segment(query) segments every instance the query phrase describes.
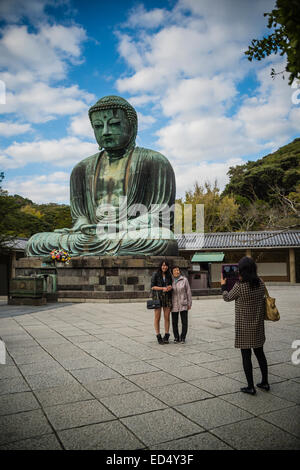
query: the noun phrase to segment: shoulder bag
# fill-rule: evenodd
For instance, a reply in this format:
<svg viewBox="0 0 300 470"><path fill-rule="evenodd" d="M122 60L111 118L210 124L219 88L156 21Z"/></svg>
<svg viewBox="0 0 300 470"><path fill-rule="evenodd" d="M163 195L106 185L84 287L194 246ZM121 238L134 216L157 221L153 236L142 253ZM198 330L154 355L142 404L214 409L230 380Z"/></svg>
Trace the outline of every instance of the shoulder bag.
<svg viewBox="0 0 300 470"><path fill-rule="evenodd" d="M270 297L270 296L266 287L265 285L265 315L264 319L268 321L277 321L280 319L280 315L278 310L275 304L275 298Z"/></svg>

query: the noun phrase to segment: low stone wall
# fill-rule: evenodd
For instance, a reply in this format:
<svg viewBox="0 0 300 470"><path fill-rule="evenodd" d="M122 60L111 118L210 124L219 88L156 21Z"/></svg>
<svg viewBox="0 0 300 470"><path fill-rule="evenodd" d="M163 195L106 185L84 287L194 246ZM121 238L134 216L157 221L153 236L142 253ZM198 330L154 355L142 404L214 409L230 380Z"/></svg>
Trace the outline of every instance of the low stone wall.
<svg viewBox="0 0 300 470"><path fill-rule="evenodd" d="M16 276L43 274L52 274L55 272L57 276L56 282L57 286L56 297L58 301L83 301L97 299L109 300L120 299L145 299L150 297L150 286L152 273L157 270L160 263L165 257L149 257L145 256L133 257L128 256L116 257L99 257L91 256L89 257L77 257L72 258L69 264L61 266L57 264L54 268L44 264L42 258L36 257L23 258L17 261L16 270ZM167 257L170 265L178 265L186 276L188 274L189 262L185 259L181 257Z"/></svg>

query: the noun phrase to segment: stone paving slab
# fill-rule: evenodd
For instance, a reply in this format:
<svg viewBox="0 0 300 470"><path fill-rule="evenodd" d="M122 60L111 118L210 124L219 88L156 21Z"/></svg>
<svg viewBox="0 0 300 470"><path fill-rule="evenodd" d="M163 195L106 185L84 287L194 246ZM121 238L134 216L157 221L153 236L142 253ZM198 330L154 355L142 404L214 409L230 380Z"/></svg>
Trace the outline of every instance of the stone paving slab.
<svg viewBox="0 0 300 470"><path fill-rule="evenodd" d="M52 406L44 408L46 414L55 430L61 430L91 424L114 420L115 416L111 413L100 403L96 400L90 400L78 402Z"/></svg>
<svg viewBox="0 0 300 470"><path fill-rule="evenodd" d="M225 395L221 398L228 402L257 416L265 412L265 413L277 410L294 406L294 403L280 398L273 395L269 392L258 389L256 396L252 396L247 394L241 393L236 393Z"/></svg>
<svg viewBox="0 0 300 470"><path fill-rule="evenodd" d="M266 414L262 414L260 417L265 420L296 436L296 437L300 438L300 406L296 406L291 408L280 410L270 413Z"/></svg>
<svg viewBox="0 0 300 470"><path fill-rule="evenodd" d="M58 435L66 449L71 450L133 450L145 448L145 445L138 440L121 422L117 421L91 425L58 432Z"/></svg>
<svg viewBox="0 0 300 470"><path fill-rule="evenodd" d="M31 437L38 437L53 432L46 418L41 410L34 410L31 411L7 415L5 416L0 416L0 444L3 444L20 440Z"/></svg>
<svg viewBox="0 0 300 470"><path fill-rule="evenodd" d="M271 393L274 395L284 399L295 403L300 404L300 383L298 383L292 380L286 380L286 381L279 383L273 384L271 389Z"/></svg>
<svg viewBox="0 0 300 470"><path fill-rule="evenodd" d="M100 364L95 367L75 370L71 371L72 375L81 383L84 384L95 381L121 377L118 373L106 366Z"/></svg>
<svg viewBox="0 0 300 470"><path fill-rule="evenodd" d="M138 361L129 363L121 364L114 364L114 369L120 374L124 376L129 376L134 374L138 374L146 372L150 372L158 370L157 368L153 366L142 361Z"/></svg>
<svg viewBox="0 0 300 470"><path fill-rule="evenodd" d="M203 367L196 365L190 365L190 366L179 368L175 367L169 369L169 372L175 376L181 379L181 380L190 381L205 377L210 377L214 375L217 375L213 372L208 370Z"/></svg>
<svg viewBox="0 0 300 470"><path fill-rule="evenodd" d="M156 411L144 414L121 419L121 422L125 424L144 444L151 447L154 444L165 442L178 438L202 432L203 428L186 418L172 409L167 409L160 411Z"/></svg>
<svg viewBox="0 0 300 470"><path fill-rule="evenodd" d="M75 378L65 370L57 370L53 369L53 370L41 374L31 375L27 376L26 379L30 386L32 390L36 390L47 389L51 387L54 387L62 385L68 385L76 383Z"/></svg>
<svg viewBox="0 0 300 470"><path fill-rule="evenodd" d="M41 390L35 390L35 394L37 398L43 407L75 402L93 399L93 397L83 386L76 382L71 385L67 385L58 387L53 387Z"/></svg>
<svg viewBox="0 0 300 470"><path fill-rule="evenodd" d="M167 385L163 387L157 387L149 389L149 392L163 402L170 406L178 405L196 401L212 397L212 395L188 383L182 382L181 383L171 384Z"/></svg>
<svg viewBox="0 0 300 470"><path fill-rule="evenodd" d="M300 367L296 365L290 364L284 363L286 364L281 364L273 365L269 367L269 372L272 374L280 376L280 377L292 379L293 378L300 378Z"/></svg>
<svg viewBox="0 0 300 470"><path fill-rule="evenodd" d="M216 376L189 382L193 385L207 391L211 394L218 396L239 391L241 387L241 385L238 381L222 375L218 375Z"/></svg>
<svg viewBox="0 0 300 470"><path fill-rule="evenodd" d="M13 393L6 395L0 395L0 415L5 415L17 413L24 411L34 410L40 408L40 406L32 392L22 392L18 393Z"/></svg>
<svg viewBox="0 0 300 470"><path fill-rule="evenodd" d="M16 378L12 378L4 379L0 380L0 396L3 395L25 391L30 391L30 388L22 377L18 377Z"/></svg>
<svg viewBox="0 0 300 470"><path fill-rule="evenodd" d="M119 395L137 391L141 390L135 384L128 380L122 377L123 378L108 379L99 381L91 382L85 384L85 388L90 391L90 393L98 399L105 397L110 397L115 395Z"/></svg>
<svg viewBox="0 0 300 470"><path fill-rule="evenodd" d="M22 440L12 443L0 446L0 450L63 450L57 438L54 434L48 434L41 437L33 438Z"/></svg>
<svg viewBox="0 0 300 470"><path fill-rule="evenodd" d="M39 362L28 364L20 365L19 368L22 374L25 378L29 376L42 374L46 372L50 372L55 373L55 371L59 372L60 371L64 371L64 369L58 362L51 358L50 358L45 362Z"/></svg>
<svg viewBox="0 0 300 470"><path fill-rule="evenodd" d="M141 374L133 375L128 376L128 379L136 384L140 387L146 390L152 389L154 387L160 387L165 385L169 385L180 382L180 379L166 372L162 371L157 371L151 372Z"/></svg>
<svg viewBox="0 0 300 470"><path fill-rule="evenodd" d="M239 422L229 425L220 427L212 430L212 433L237 450L300 450L300 440L278 428L258 418L248 419L248 420Z"/></svg>
<svg viewBox="0 0 300 470"><path fill-rule="evenodd" d="M210 362L215 362L216 360L216 356L212 354L204 352L197 352L199 353L185 354L184 358L194 364L204 364Z"/></svg>
<svg viewBox="0 0 300 470"><path fill-rule="evenodd" d="M186 438L179 439L151 446L152 450L232 450L232 448L228 445L223 442L215 436L208 432L202 432L202 433Z"/></svg>
<svg viewBox="0 0 300 470"><path fill-rule="evenodd" d="M205 365L206 368L220 374L224 374L239 371L243 369L243 367L240 359L232 358L230 359L226 359L220 360L213 362L207 362Z"/></svg>
<svg viewBox="0 0 300 470"><path fill-rule="evenodd" d="M163 409L167 407L165 403L155 398L145 391L136 391L138 392L133 392L123 395L117 395L110 397L104 397L99 400L103 403L112 413L118 417L123 417L130 416Z"/></svg>
<svg viewBox="0 0 300 470"><path fill-rule="evenodd" d="M242 384L239 386L247 386L247 382L243 371L239 371L241 372L229 373L231 374L226 374L226 376L240 382ZM268 376L268 380L270 385L274 384L275 383L280 383L285 381L288 379L269 373ZM253 368L253 372L254 384L261 382L261 373L259 369L260 368Z"/></svg>
<svg viewBox="0 0 300 470"><path fill-rule="evenodd" d="M51 362L52 359L51 356L44 351L27 352L27 350L25 350L17 353L11 352L11 355L13 359L17 365L30 364L41 362Z"/></svg>
<svg viewBox="0 0 300 470"><path fill-rule="evenodd" d="M247 419L252 417L252 415L238 407L228 403L221 399L217 398L210 398L210 399L182 405L176 406L175 409L202 427L206 430L210 430L216 427Z"/></svg>
<svg viewBox="0 0 300 470"><path fill-rule="evenodd" d="M5 364L0 366L0 380L5 379L16 378L20 378L22 377L18 368L14 365L9 365Z"/></svg>

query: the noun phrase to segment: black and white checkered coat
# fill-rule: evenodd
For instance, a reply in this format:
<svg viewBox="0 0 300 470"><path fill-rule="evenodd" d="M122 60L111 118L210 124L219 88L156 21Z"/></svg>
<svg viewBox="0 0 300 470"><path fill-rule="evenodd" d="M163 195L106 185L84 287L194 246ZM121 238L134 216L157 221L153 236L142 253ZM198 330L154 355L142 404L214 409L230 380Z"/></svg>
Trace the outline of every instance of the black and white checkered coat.
<svg viewBox="0 0 300 470"><path fill-rule="evenodd" d="M262 280L260 280L260 284L258 288L252 290L248 282L237 282L229 292L225 290L223 292L223 299L228 302L235 300L235 347L243 349L262 347L265 341L264 318L265 305L264 294L264 284Z"/></svg>

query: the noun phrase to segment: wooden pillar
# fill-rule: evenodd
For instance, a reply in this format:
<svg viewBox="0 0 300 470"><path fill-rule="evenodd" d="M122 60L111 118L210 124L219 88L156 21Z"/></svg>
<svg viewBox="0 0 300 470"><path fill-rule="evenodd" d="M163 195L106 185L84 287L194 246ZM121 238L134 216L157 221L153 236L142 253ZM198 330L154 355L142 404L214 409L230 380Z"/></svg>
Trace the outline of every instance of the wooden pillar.
<svg viewBox="0 0 300 470"><path fill-rule="evenodd" d="M17 252L13 251L11 257L11 272L10 279L15 278L16 274L15 268L16 266L16 253Z"/></svg>
<svg viewBox="0 0 300 470"><path fill-rule="evenodd" d="M246 249L246 255L247 257L251 257L251 249Z"/></svg>
<svg viewBox="0 0 300 470"><path fill-rule="evenodd" d="M289 248L289 269L290 279L290 283L296 283L296 274L295 257L295 253L294 248Z"/></svg>

